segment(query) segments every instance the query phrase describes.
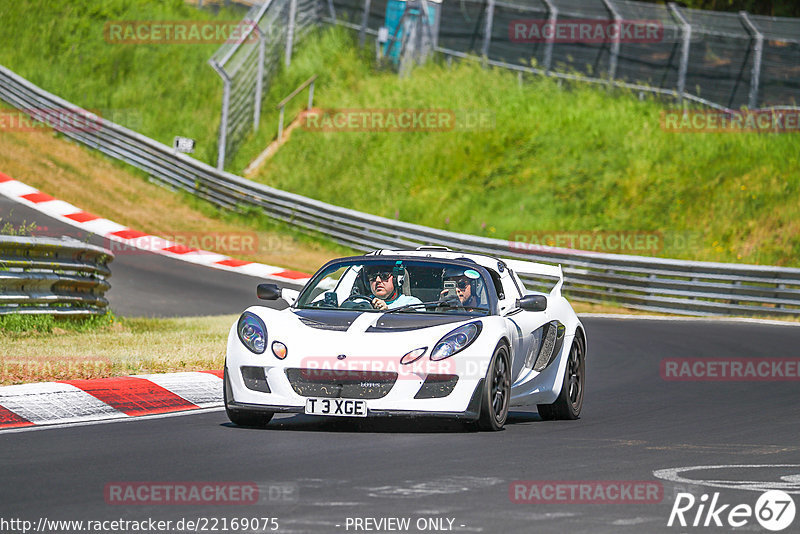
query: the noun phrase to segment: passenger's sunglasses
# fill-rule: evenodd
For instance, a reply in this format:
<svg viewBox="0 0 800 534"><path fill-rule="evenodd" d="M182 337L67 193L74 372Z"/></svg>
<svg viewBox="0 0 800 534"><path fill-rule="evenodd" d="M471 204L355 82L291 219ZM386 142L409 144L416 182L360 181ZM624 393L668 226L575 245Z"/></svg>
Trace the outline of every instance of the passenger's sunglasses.
<svg viewBox="0 0 800 534"><path fill-rule="evenodd" d="M378 277L380 277L382 281L387 281L388 279L392 274L392 272L388 271L386 272L381 272L369 274L367 277L368 281L371 283L375 282Z"/></svg>

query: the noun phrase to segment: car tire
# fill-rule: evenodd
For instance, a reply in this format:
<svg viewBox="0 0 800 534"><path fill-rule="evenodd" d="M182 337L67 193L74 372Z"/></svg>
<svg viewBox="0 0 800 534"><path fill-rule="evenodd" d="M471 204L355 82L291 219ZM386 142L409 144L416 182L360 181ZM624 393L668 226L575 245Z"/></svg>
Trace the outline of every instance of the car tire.
<svg viewBox="0 0 800 534"><path fill-rule="evenodd" d="M585 385L585 347L580 336L576 335L570 350L564 374L561 391L555 402L551 404L541 404L537 406L540 417L545 420L574 420L579 418L582 408Z"/></svg>
<svg viewBox="0 0 800 534"><path fill-rule="evenodd" d="M495 350L488 367L481 399L481 407L478 422L478 429L492 431L498 431L502 429L507 419L510 397L511 371L508 347L503 343L499 343Z"/></svg>
<svg viewBox="0 0 800 534"><path fill-rule="evenodd" d="M231 397L231 388L227 370L227 366L225 366L223 374L223 400L227 417L231 422L238 426L253 427L257 427L261 428L266 427L269 422L272 418L274 414L271 412L257 412L243 411L229 408L228 403L229 394Z"/></svg>

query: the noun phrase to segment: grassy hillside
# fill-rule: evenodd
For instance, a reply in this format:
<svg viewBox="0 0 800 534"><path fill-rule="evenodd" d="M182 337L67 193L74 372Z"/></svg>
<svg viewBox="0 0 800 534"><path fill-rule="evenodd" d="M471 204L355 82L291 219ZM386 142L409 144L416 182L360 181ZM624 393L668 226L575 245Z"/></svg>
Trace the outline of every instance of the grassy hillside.
<svg viewBox="0 0 800 534"><path fill-rule="evenodd" d="M175 135L192 137L198 141L196 157L208 162L215 161L222 82L207 62L220 44L120 44L107 41L104 35L105 23L121 21L196 20L239 21L247 11L241 7L219 8L217 13L198 9L179 0L27 0L19 2L6 0L0 3L0 63L47 90L85 108L100 111L103 116L170 145Z"/></svg>

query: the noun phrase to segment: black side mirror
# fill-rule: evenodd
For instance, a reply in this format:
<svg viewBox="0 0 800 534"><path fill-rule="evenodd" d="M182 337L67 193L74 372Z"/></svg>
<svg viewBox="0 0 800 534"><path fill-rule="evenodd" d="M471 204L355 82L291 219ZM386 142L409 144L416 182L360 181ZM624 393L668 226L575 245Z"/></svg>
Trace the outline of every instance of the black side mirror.
<svg viewBox="0 0 800 534"><path fill-rule="evenodd" d="M517 306L524 310L537 312L546 310L547 306L547 297L542 295L527 295L522 298L517 300Z"/></svg>
<svg viewBox="0 0 800 534"><path fill-rule="evenodd" d="M265 300L276 300L281 297L281 290L277 284L271 283L263 283L257 285L257 298Z"/></svg>

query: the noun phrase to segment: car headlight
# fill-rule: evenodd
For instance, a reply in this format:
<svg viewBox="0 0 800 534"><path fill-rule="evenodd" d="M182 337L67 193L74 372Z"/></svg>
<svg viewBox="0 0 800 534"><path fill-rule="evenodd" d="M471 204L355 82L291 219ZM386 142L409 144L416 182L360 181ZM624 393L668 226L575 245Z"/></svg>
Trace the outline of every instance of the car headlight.
<svg viewBox="0 0 800 534"><path fill-rule="evenodd" d="M262 320L254 314L249 312L244 312L239 319L237 327L238 336L241 342L252 352L258 354L264 353L267 341L267 330Z"/></svg>
<svg viewBox="0 0 800 534"><path fill-rule="evenodd" d="M452 331L445 336L435 345L430 357L431 361L438 361L449 357L461 351L470 345L477 337L481 331L482 327L482 322L474 322L462 326Z"/></svg>

